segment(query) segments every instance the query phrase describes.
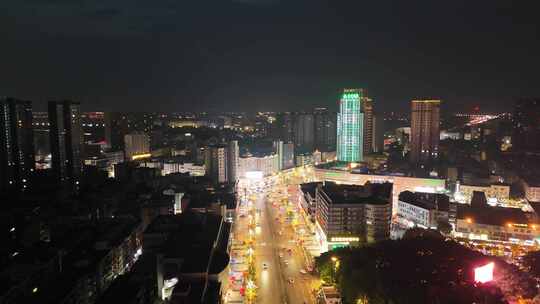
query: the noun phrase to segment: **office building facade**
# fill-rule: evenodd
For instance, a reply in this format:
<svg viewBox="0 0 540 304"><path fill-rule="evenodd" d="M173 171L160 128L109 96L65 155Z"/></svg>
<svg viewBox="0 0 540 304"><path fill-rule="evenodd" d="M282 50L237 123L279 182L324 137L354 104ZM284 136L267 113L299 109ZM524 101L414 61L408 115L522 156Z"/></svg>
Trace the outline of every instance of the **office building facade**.
<svg viewBox="0 0 540 304"><path fill-rule="evenodd" d="M150 138L147 134L141 133L132 133L124 136L124 148L125 156L127 160L135 160L140 157L145 157L143 156L149 157L150 151Z"/></svg>
<svg viewBox="0 0 540 304"><path fill-rule="evenodd" d="M62 182L66 182L72 184L78 184L82 173L82 162L81 155L83 136L82 131L80 109L80 103L71 101L50 101L48 104L48 115L50 123L50 129L51 163L51 167L57 179Z"/></svg>
<svg viewBox="0 0 540 304"><path fill-rule="evenodd" d="M34 148L32 122L32 107L31 102L18 100L10 98L0 98L0 191L22 191L28 188L31 174L35 169Z"/></svg>
<svg viewBox="0 0 540 304"><path fill-rule="evenodd" d="M362 101L365 97L365 93L363 89L344 89L339 104L339 112L337 118L337 160L345 162L361 162L363 159L363 124Z"/></svg>
<svg viewBox="0 0 540 304"><path fill-rule="evenodd" d="M411 163L427 163L438 157L439 151L439 143L440 133L439 129L440 119L440 100L413 100L411 103L411 118L410 159Z"/></svg>

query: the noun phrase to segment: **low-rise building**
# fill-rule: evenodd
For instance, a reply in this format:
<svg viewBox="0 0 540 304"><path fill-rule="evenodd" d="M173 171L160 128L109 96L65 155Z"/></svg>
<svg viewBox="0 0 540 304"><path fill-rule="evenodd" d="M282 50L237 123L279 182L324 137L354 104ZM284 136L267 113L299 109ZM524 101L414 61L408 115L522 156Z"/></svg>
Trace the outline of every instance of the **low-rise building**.
<svg viewBox="0 0 540 304"><path fill-rule="evenodd" d="M522 183L525 196L526 199L531 202L540 202L540 180L538 179L533 178L529 177L530 178L522 178Z"/></svg>
<svg viewBox="0 0 540 304"><path fill-rule="evenodd" d="M372 242L387 239L390 233L390 226L392 211L391 195L393 186L389 183L379 184L368 184L364 186L350 185L342 185L330 182L324 182L316 190L316 218L317 232L322 252L340 247L357 244L361 242Z"/></svg>
<svg viewBox="0 0 540 304"><path fill-rule="evenodd" d="M244 178L248 172L261 172L263 176L268 176L277 173L279 170L279 159L278 154L274 154L257 156L249 154L238 158L238 177Z"/></svg>
<svg viewBox="0 0 540 304"><path fill-rule="evenodd" d="M510 195L510 184L496 183L498 184L489 184L485 185L477 184L459 184L457 187L455 197L458 202L463 203L470 204L473 194L476 191L485 193L486 198L488 202L497 201L501 202L509 199Z"/></svg>
<svg viewBox="0 0 540 304"><path fill-rule="evenodd" d="M398 222L405 225L405 227L413 227L417 226L423 228L428 228L437 229L439 222L450 222L450 220L455 213L455 204L450 203L449 197L443 194L417 192L403 191L399 196L397 215Z"/></svg>
<svg viewBox="0 0 540 304"><path fill-rule="evenodd" d="M455 229L454 236L463 238L505 242L528 245L532 245L537 238L540 237L540 226L536 219L537 217L535 213L522 211L521 209L513 208L494 207L487 205L465 205L459 204L457 207L457 216L455 222Z"/></svg>

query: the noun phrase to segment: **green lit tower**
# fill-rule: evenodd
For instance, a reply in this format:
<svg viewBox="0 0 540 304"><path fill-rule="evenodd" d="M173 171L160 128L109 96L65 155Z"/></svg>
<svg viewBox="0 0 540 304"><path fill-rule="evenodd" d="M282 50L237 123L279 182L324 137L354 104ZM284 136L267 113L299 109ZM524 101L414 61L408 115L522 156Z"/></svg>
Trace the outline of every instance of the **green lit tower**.
<svg viewBox="0 0 540 304"><path fill-rule="evenodd" d="M363 121L364 117L362 111L362 100L366 97L366 93L364 89L344 89L339 104L339 112L337 118L337 160L347 162L361 162L363 159Z"/></svg>

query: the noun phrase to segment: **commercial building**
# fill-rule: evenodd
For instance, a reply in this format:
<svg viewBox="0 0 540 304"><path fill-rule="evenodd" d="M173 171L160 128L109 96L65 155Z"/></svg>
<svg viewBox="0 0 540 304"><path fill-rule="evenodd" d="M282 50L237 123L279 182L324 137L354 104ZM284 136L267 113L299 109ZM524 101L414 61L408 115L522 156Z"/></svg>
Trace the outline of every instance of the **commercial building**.
<svg viewBox="0 0 540 304"><path fill-rule="evenodd" d="M30 176L35 169L34 148L32 124L32 107L31 102L18 100L9 98L0 98L0 192L5 193L8 191L22 191L29 186Z"/></svg>
<svg viewBox="0 0 540 304"><path fill-rule="evenodd" d="M366 95L363 89L344 89L339 104L339 112L337 118L337 160L344 162L361 162L363 159L363 125L364 115L362 112L362 102Z"/></svg>
<svg viewBox="0 0 540 304"><path fill-rule="evenodd" d="M248 155L243 156L238 159L238 173L240 178L243 178L249 176L250 172L260 172L264 176L268 176L277 173L279 170L279 161L278 154L264 155L256 156L248 154Z"/></svg>
<svg viewBox="0 0 540 304"><path fill-rule="evenodd" d="M48 104L48 115L50 123L50 143L52 158L51 166L55 176L59 181L74 185L79 184L82 171L82 163L81 154L83 137L83 133L81 128L80 103L71 101L50 101Z"/></svg>
<svg viewBox="0 0 540 304"><path fill-rule="evenodd" d="M517 100L514 106L514 111L512 119L513 121L512 150L523 152L540 152L540 124L539 120L540 114L540 98L523 98L518 100Z"/></svg>
<svg viewBox="0 0 540 304"><path fill-rule="evenodd" d="M520 179L523 190L525 194L525 198L530 202L540 202L540 179L532 177L526 177Z"/></svg>
<svg viewBox="0 0 540 304"><path fill-rule="evenodd" d="M457 202L463 203L470 204L474 192L483 192L488 202L492 203L501 202L507 201L510 197L510 184L505 184L499 183L497 184L490 184L486 185L458 184L456 186L456 192L454 196Z"/></svg>
<svg viewBox="0 0 540 304"><path fill-rule="evenodd" d="M143 158L147 158L151 156L150 151L150 138L146 133L133 132L135 133L126 134L124 137L124 150L126 159L131 160L135 160Z"/></svg>
<svg viewBox="0 0 540 304"><path fill-rule="evenodd" d="M300 191L297 192L299 197L298 198L299 205L301 206L305 213L313 217L314 219L316 212L316 193L317 189L323 182L312 182L310 183L306 183L299 185Z"/></svg>
<svg viewBox="0 0 540 304"><path fill-rule="evenodd" d="M449 223L455 216L456 208L455 204L450 203L449 197L443 194L405 191L399 194L399 198L397 212L396 212L398 221L406 227L416 227L436 229L441 221Z"/></svg>
<svg viewBox="0 0 540 304"><path fill-rule="evenodd" d="M316 218L318 237L321 244L322 251L331 250L338 247L357 244L361 242L372 242L387 239L390 234L390 225L392 213L392 205L391 201L392 185L388 183L380 184L370 184L363 186L338 184L329 182L325 182L316 189Z"/></svg>
<svg viewBox="0 0 540 304"><path fill-rule="evenodd" d="M100 170L107 171L109 176L112 177L114 176L114 165L124 162L124 153L121 151L113 151L111 152L105 152L93 157L89 157L85 158L84 163L87 166L94 166Z"/></svg>
<svg viewBox="0 0 540 304"><path fill-rule="evenodd" d="M299 113L295 116L294 131L294 138L295 148L297 152L302 153L312 152L314 148L315 133L314 126L314 119L313 114L307 113Z"/></svg>
<svg viewBox="0 0 540 304"><path fill-rule="evenodd" d="M457 215L455 223L455 236L464 238L491 241L506 242L524 245L532 245L540 236L540 224L536 221L537 216L533 213L525 212L517 208L512 208L494 207L487 205L465 205L459 204L457 207Z"/></svg>
<svg viewBox="0 0 540 304"><path fill-rule="evenodd" d="M162 173L163 176L170 174L177 173L187 173L191 176L204 176L206 173L205 166L201 164L201 165L189 162L185 162L173 159L168 159L163 162L163 166Z"/></svg>
<svg viewBox="0 0 540 304"><path fill-rule="evenodd" d="M438 157L439 151L439 144L440 106L441 100L413 100L411 103L411 113L410 160L413 163L427 163Z"/></svg>
<svg viewBox="0 0 540 304"><path fill-rule="evenodd" d="M363 185L367 183L384 183L388 182L393 184L393 188L392 201L394 214L397 209L397 205L399 200L399 193L406 191L417 192L433 192L431 193L444 192L446 183L444 179L430 178L423 178L389 175L367 174L361 174L353 173L349 171L332 167L328 168L328 164L321 166L315 167L314 172L314 179L317 181L328 181L345 184L354 185Z"/></svg>
<svg viewBox="0 0 540 304"><path fill-rule="evenodd" d="M335 113L332 113L325 108L316 108L313 113L314 119L314 125L315 149L316 149L322 152L335 151L336 143L336 117Z"/></svg>
<svg viewBox="0 0 540 304"><path fill-rule="evenodd" d="M305 154L300 154L296 156L296 166L300 167L303 166L312 165L316 162L314 162L314 158L312 153L303 153Z"/></svg>

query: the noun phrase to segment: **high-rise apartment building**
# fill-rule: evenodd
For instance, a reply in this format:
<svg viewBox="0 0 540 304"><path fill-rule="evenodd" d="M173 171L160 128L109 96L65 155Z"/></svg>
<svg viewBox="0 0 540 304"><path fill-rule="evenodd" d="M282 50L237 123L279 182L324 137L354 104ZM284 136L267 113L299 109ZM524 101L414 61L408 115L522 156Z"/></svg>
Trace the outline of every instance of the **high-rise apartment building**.
<svg viewBox="0 0 540 304"><path fill-rule="evenodd" d="M296 151L300 153L312 152L314 147L314 119L313 114L309 113L300 113L295 116L294 131L294 140Z"/></svg>
<svg viewBox="0 0 540 304"><path fill-rule="evenodd" d="M363 153L364 155L368 154L372 152L372 148L374 137L373 114L373 101L370 97L365 96L362 101L363 125Z"/></svg>
<svg viewBox="0 0 540 304"><path fill-rule="evenodd" d="M34 149L32 123L32 107L31 102L18 100L10 98L0 98L0 192L9 191L22 191L28 187L30 176L35 168Z"/></svg>
<svg viewBox="0 0 540 304"><path fill-rule="evenodd" d="M147 134L140 132L136 132L125 135L124 140L124 146L125 158L128 160L134 160L140 158L149 157L150 151L150 138Z"/></svg>
<svg viewBox="0 0 540 304"><path fill-rule="evenodd" d="M513 123L512 149L516 151L536 152L540 152L540 98L524 98L517 100L514 106Z"/></svg>
<svg viewBox="0 0 540 304"><path fill-rule="evenodd" d="M363 123L362 102L365 97L365 93L364 89L344 89L339 104L339 112L337 116L337 160L347 162L361 162L363 159Z"/></svg>
<svg viewBox="0 0 540 304"><path fill-rule="evenodd" d="M384 118L380 115L373 115L372 131L373 137L372 148L372 152L379 153L383 152L384 150Z"/></svg>
<svg viewBox="0 0 540 304"><path fill-rule="evenodd" d="M235 183L238 179L239 178L238 173L239 150L239 148L238 141L230 141L228 145L228 179L231 183Z"/></svg>
<svg viewBox="0 0 540 304"><path fill-rule="evenodd" d="M439 149L439 140L440 136L439 132L440 116L440 100L413 100L411 103L411 136L410 141L411 145L410 154L410 161L413 163L425 163L438 157Z"/></svg>
<svg viewBox="0 0 540 304"><path fill-rule="evenodd" d="M143 132L147 134L151 134L154 117L152 113L130 113L110 112L106 112L104 116L105 124L105 139L108 145L112 150L117 151L124 150L124 135L134 132Z"/></svg>
<svg viewBox="0 0 540 304"><path fill-rule="evenodd" d="M222 145L208 146L205 151L205 167L207 176L211 178L214 183L226 183L229 181L228 174L228 146Z"/></svg>
<svg viewBox="0 0 540 304"><path fill-rule="evenodd" d="M331 151L335 151L336 147L336 117L335 113L331 113L325 108L316 108L314 111L315 150L316 149L323 152Z"/></svg>
<svg viewBox="0 0 540 304"><path fill-rule="evenodd" d="M276 120L274 123L273 131L273 135L274 139L279 139L286 143L294 142L295 129L294 127L295 117L295 113L287 112L283 112L276 115Z"/></svg>
<svg viewBox="0 0 540 304"><path fill-rule="evenodd" d="M82 131L80 109L80 103L71 101L50 101L48 104L48 115L50 123L50 142L52 159L51 166L56 177L59 181L68 183L73 185L79 183L82 171L82 164L81 153L83 137Z"/></svg>

